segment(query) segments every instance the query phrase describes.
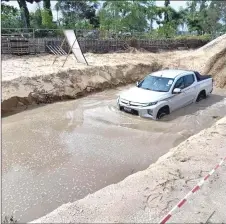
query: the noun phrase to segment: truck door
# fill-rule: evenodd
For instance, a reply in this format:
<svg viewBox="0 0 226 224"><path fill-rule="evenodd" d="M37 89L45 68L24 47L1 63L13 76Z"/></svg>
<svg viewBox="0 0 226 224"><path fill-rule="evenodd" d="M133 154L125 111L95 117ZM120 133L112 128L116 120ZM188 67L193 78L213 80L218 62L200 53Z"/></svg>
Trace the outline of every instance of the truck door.
<svg viewBox="0 0 226 224"><path fill-rule="evenodd" d="M175 110L182 107L186 104L186 95L184 89L185 87L184 78L182 77L178 79L175 84L172 91L172 93L175 88L180 88L182 90L181 93L173 95L174 96L170 99L170 103L171 111Z"/></svg>
<svg viewBox="0 0 226 224"><path fill-rule="evenodd" d="M186 97L186 105L187 105L193 102L195 97L196 97L196 86L194 74L189 74L184 76L184 83L185 85L184 90L183 90L186 96L185 99Z"/></svg>

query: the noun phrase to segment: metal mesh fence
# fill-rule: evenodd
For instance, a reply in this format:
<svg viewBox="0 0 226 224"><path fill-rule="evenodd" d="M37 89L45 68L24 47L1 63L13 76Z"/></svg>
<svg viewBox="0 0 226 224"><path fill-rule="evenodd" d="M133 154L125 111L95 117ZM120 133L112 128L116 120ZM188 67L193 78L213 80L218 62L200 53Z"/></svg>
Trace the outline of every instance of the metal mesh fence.
<svg viewBox="0 0 226 224"><path fill-rule="evenodd" d="M84 39L101 40L105 40L122 39L120 40L136 39L140 40L141 39L145 40L154 39L167 39L163 37L155 36L149 32L133 32L135 31L128 32L112 30L90 29L74 29L75 33L77 37L77 38ZM63 28L61 29L37 29L29 28L31 29L21 28L1 28L2 36L17 36L31 38L31 37L36 38L54 38L63 37ZM187 32L182 34L181 33L175 36L175 38L180 37L193 36L195 37L196 35L192 33ZM214 37L221 35L219 34L215 34Z"/></svg>
<svg viewBox="0 0 226 224"><path fill-rule="evenodd" d="M185 49L201 47L210 40L204 39L200 39L195 35L193 39L191 36L187 39L174 38L170 39L153 37L149 33L113 31L101 30L94 29L96 30L75 29L75 33L80 43L83 52L104 53L111 52L128 49L130 47L134 48L148 50L146 51L156 52L160 50L166 50ZM64 38L63 29L44 29L6 28L2 28L2 47L1 51L3 54L16 53L27 53L31 54L49 52L48 47L50 45L59 46ZM68 47L66 43L63 47L65 51L68 51Z"/></svg>

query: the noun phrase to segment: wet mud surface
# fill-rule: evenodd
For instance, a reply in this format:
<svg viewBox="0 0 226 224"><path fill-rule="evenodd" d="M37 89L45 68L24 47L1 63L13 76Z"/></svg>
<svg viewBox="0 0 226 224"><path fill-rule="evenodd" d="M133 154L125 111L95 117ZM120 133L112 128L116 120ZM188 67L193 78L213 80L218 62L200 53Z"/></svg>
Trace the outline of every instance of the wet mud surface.
<svg viewBox="0 0 226 224"><path fill-rule="evenodd" d="M197 104L193 104L174 112L160 121L153 121L118 111L116 107L116 99L120 91L129 87L124 87L95 94L76 100L52 104L25 111L2 119L2 208L3 216L12 214L20 222L29 222L50 212L65 203L75 201L108 185L119 182L129 175L144 169L172 148L192 135L205 128L209 127L219 119L226 115L226 92L222 90L217 90L208 98Z"/></svg>

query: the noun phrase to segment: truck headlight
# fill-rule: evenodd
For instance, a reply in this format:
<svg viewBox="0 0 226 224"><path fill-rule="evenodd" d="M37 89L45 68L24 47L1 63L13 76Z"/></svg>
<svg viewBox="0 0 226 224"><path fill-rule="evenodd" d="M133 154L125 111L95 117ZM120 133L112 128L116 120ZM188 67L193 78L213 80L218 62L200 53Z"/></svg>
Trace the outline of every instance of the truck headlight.
<svg viewBox="0 0 226 224"><path fill-rule="evenodd" d="M158 102L157 100L156 102L152 102L147 104L147 106L152 106L157 104Z"/></svg>
<svg viewBox="0 0 226 224"><path fill-rule="evenodd" d="M120 100L120 95L117 99L117 103L119 104Z"/></svg>

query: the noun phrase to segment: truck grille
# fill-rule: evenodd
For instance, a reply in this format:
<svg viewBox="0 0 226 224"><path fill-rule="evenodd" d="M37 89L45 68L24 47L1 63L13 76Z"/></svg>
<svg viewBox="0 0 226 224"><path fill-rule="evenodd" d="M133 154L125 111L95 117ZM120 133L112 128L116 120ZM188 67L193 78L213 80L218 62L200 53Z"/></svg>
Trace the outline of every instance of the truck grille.
<svg viewBox="0 0 226 224"><path fill-rule="evenodd" d="M124 105L136 107L143 107L147 105L148 104L134 102L123 99L121 99L121 103L125 104Z"/></svg>

